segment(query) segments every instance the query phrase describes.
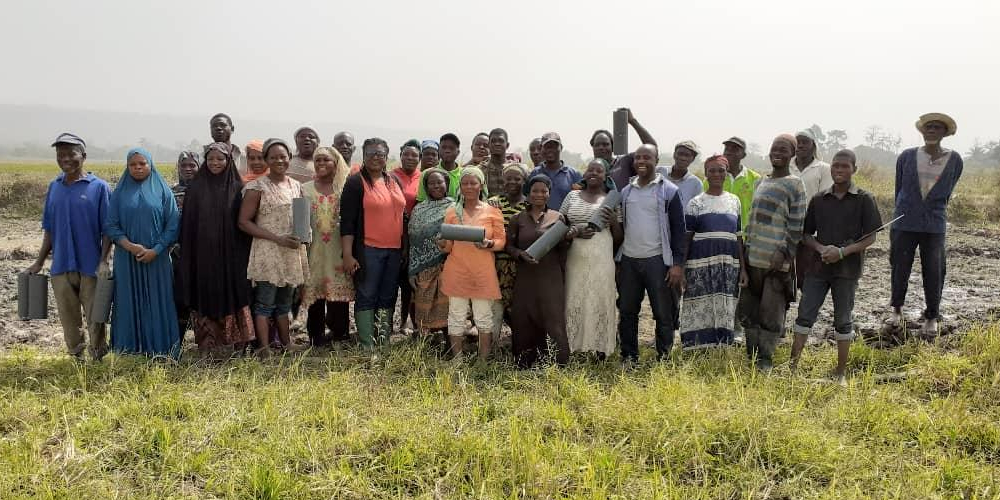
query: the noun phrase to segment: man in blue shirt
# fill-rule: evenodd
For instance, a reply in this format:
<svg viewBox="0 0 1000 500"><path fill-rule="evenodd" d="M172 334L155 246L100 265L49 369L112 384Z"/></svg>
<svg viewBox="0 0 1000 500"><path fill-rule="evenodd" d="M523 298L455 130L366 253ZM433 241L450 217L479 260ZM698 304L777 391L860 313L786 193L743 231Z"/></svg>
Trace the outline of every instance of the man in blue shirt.
<svg viewBox="0 0 1000 500"><path fill-rule="evenodd" d="M62 173L50 183L44 204L42 225L44 232L43 242L36 261L25 271L32 274L39 273L48 256L52 253L51 282L68 352L78 359L82 359L86 341L81 331L83 319L87 318L90 337L90 353L93 359L100 360L107 352L108 348L104 325L90 322L90 311L93 301L98 273L109 274L108 261L111 245L102 228L109 201L110 191L107 183L83 169L86 153L84 140L70 132L60 135L52 145L56 150L56 159Z"/></svg>
<svg viewBox="0 0 1000 500"><path fill-rule="evenodd" d="M549 209L559 210L566 195L573 189L573 185L582 182L582 175L577 171L565 165L561 158L562 145L560 136L554 132L548 132L542 136L542 154L544 161L530 173L529 179L539 174L546 175L552 183L548 205Z"/></svg>

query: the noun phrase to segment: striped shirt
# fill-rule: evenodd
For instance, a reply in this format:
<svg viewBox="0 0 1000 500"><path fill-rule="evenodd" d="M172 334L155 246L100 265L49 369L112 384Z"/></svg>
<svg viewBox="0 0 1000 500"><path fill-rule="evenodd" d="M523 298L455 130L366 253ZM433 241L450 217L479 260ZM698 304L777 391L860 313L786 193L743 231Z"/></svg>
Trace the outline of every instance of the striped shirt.
<svg viewBox="0 0 1000 500"><path fill-rule="evenodd" d="M766 177L762 178L753 198L749 221L746 231L746 242L749 265L759 268L769 269L772 255L778 249L786 250L786 259L781 271L788 271L790 262L796 252L796 247L802 239L803 225L808 203L803 183L799 177L789 175L781 178Z"/></svg>

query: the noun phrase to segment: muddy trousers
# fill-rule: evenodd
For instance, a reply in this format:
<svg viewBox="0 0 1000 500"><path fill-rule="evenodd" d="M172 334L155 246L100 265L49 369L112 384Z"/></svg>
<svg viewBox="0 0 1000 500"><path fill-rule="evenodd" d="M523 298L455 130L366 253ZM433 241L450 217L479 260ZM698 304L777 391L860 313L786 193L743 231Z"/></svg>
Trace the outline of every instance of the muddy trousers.
<svg viewBox="0 0 1000 500"><path fill-rule="evenodd" d="M90 311L93 302L97 279L77 272L68 272L51 276L52 288L68 352L75 356L79 356L87 345L82 329L84 320L88 320L87 327L90 337L90 353L93 358L98 359L104 356L108 351L105 324L89 323Z"/></svg>
<svg viewBox="0 0 1000 500"><path fill-rule="evenodd" d="M938 319L946 271L945 234L891 230L890 238L891 288L892 286L891 307L902 307L905 301L911 272L917 249L919 248L921 263L921 270L926 306L923 316L927 319Z"/></svg>
<svg viewBox="0 0 1000 500"><path fill-rule="evenodd" d="M742 289L738 309L745 334L747 355L752 359L756 359L757 367L770 367L773 361L773 355L779 339L783 333L786 315L790 303L789 294L792 284L791 273L775 271L748 266L749 285Z"/></svg>

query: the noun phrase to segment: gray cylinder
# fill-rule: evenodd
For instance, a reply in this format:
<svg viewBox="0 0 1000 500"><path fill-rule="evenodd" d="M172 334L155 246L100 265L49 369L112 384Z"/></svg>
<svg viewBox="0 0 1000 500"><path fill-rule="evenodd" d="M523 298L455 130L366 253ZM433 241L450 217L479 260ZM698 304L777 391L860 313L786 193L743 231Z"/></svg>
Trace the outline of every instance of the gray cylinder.
<svg viewBox="0 0 1000 500"><path fill-rule="evenodd" d="M557 245L565 236L570 228L561 220L557 220L554 224L539 237L525 252L538 261L539 261Z"/></svg>
<svg viewBox="0 0 1000 500"><path fill-rule="evenodd" d="M603 207L614 209L620 204L622 197L620 192L616 190L612 190L607 193L600 206L593 214L588 222L588 226L598 233L605 227L605 225L602 214Z"/></svg>
<svg viewBox="0 0 1000 500"><path fill-rule="evenodd" d="M48 319L48 284L49 276L42 274L33 274L28 276L28 319Z"/></svg>
<svg viewBox="0 0 1000 500"><path fill-rule="evenodd" d="M22 320L29 320L29 276L31 275L26 272L22 272L17 275L18 313L18 317Z"/></svg>
<svg viewBox="0 0 1000 500"><path fill-rule="evenodd" d="M485 240L485 227L448 224L442 224L440 233L442 239L454 241L481 242Z"/></svg>
<svg viewBox="0 0 1000 500"><path fill-rule="evenodd" d="M88 316L88 322L93 323L101 323L106 324L110 323L110 318L112 306L114 289L114 279L98 276L96 283L94 295L90 313Z"/></svg>
<svg viewBox="0 0 1000 500"><path fill-rule="evenodd" d="M294 198L292 201L293 215L293 236L305 243L311 242L311 208L309 199L304 198Z"/></svg>
<svg viewBox="0 0 1000 500"><path fill-rule="evenodd" d="M628 110L625 108L620 108L613 112L613 153L616 155L624 155L628 153Z"/></svg>

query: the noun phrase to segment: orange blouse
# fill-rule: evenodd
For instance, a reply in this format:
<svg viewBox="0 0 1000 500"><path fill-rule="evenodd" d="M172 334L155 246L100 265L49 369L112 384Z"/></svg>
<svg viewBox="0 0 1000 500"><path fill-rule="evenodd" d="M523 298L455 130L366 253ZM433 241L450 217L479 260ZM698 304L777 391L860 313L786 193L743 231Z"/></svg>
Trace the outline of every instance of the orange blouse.
<svg viewBox="0 0 1000 500"><path fill-rule="evenodd" d="M494 253L502 251L506 243L506 234L502 214L497 208L488 205L481 201L481 207L474 217L465 213L461 225L485 227L486 239L495 241L492 249L478 249L473 242L446 241L445 250L448 254L441 277L441 292L449 297L496 300L501 298L495 263ZM445 213L444 224L459 224L454 207L449 207Z"/></svg>

